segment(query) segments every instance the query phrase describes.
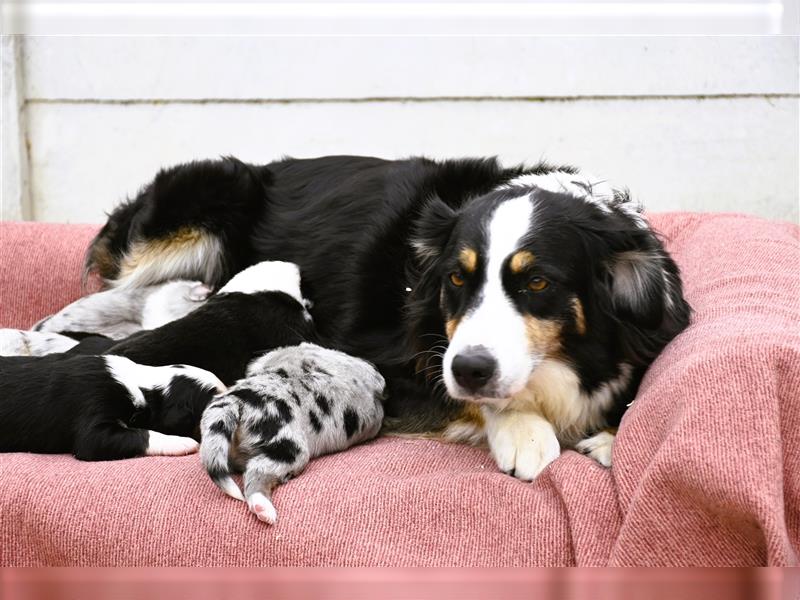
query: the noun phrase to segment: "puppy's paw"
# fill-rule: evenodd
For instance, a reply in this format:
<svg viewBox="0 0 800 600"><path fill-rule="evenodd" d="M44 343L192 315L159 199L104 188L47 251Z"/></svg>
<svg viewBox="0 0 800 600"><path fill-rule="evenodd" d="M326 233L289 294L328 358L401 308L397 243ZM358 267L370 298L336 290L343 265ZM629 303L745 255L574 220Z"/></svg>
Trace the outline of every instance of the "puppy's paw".
<svg viewBox="0 0 800 600"><path fill-rule="evenodd" d="M506 413L499 413L487 418L487 435L491 452L501 470L522 480L531 481L549 464L560 455L560 447L552 425L538 414L511 411Z"/></svg>
<svg viewBox="0 0 800 600"><path fill-rule="evenodd" d="M605 430L581 441L575 445L575 450L592 458L605 467L611 467L612 463L612 451L614 442L616 437L615 433Z"/></svg>
<svg viewBox="0 0 800 600"><path fill-rule="evenodd" d="M171 435L166 435L152 430L148 432L148 446L145 455L152 456L181 456L196 453L199 449L199 443L195 440L191 438Z"/></svg>
<svg viewBox="0 0 800 600"><path fill-rule="evenodd" d="M200 282L195 282L190 288L188 294L188 299L193 302L200 302L206 300L210 296L212 292L212 288L205 284Z"/></svg>
<svg viewBox="0 0 800 600"><path fill-rule="evenodd" d="M277 512L271 501L262 493L256 493L249 496L247 499L248 506L260 521L270 524L275 524L277 521Z"/></svg>

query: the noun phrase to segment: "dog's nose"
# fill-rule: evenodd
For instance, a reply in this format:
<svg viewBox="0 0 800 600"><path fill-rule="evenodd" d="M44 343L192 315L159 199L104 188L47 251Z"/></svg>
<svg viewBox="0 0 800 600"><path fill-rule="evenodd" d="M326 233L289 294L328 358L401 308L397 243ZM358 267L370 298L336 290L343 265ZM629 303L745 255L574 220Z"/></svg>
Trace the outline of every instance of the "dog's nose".
<svg viewBox="0 0 800 600"><path fill-rule="evenodd" d="M497 363L493 356L487 350L480 348L471 348L464 352L457 355L453 358L451 369L456 382L462 387L470 392L474 392L481 388L491 379L495 372Z"/></svg>

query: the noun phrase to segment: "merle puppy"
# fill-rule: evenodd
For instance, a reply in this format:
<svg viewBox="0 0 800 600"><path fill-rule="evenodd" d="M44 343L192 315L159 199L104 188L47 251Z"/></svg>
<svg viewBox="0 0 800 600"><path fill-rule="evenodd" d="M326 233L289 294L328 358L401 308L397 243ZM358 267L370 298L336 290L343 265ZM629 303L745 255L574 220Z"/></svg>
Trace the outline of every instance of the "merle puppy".
<svg viewBox="0 0 800 600"><path fill-rule="evenodd" d="M204 408L216 393L225 392L225 387L212 373L186 365L155 367L139 365L125 358L116 356L74 356L55 354L41 357L0 357L0 452L72 453L76 458L89 461L122 459L147 455L180 455L196 452L199 444L190 437Z"/></svg>
<svg viewBox="0 0 800 600"><path fill-rule="evenodd" d="M264 261L242 271L234 277L202 306L183 317L150 331L139 332L109 348L107 354L124 356L140 364L157 365L188 363L215 373L227 385L231 385L245 374L246 367L253 358L277 347L294 345L313 339L315 335L312 321L300 292L300 271L293 263Z"/></svg>
<svg viewBox="0 0 800 600"><path fill-rule="evenodd" d="M86 296L70 304L57 313L41 320L29 331L14 329L0 329L0 356L40 356L62 352L73 354L101 354L119 340L142 330L154 329L166 323L184 316L201 305L211 292L211 288L197 281L178 280L139 288L114 288Z"/></svg>
<svg viewBox="0 0 800 600"><path fill-rule="evenodd" d="M270 498L275 486L301 472L312 458L328 453L339 451L376 436L380 430L384 412L382 403L385 381L374 366L363 360L309 343L277 349L252 362L247 369L247 376L208 406L201 420L201 459L211 478L225 493L239 500L246 500L250 509L262 522L274 523L278 517ZM231 469L244 473L244 497L231 476Z"/></svg>
<svg viewBox="0 0 800 600"><path fill-rule="evenodd" d="M82 332L105 336L115 340L123 339L139 331L157 328L164 324L182 317L200 306L212 292L211 288L198 281L178 280L139 288L121 287L113 288L85 296L68 305L57 313L41 320L32 327L33 332L63 333Z"/></svg>

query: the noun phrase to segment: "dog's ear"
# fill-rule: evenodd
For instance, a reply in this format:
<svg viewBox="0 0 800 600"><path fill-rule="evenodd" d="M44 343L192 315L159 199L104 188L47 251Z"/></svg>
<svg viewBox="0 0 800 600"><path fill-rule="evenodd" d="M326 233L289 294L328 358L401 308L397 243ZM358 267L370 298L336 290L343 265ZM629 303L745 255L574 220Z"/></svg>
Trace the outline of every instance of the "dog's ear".
<svg viewBox="0 0 800 600"><path fill-rule="evenodd" d="M656 355L664 345L689 324L690 308L684 297L678 267L663 247L656 235L646 226L634 226L628 229L622 228L609 233L613 251L604 263L605 284L610 300L610 307L614 317L623 327L622 342L634 356L642 358Z"/></svg>
<svg viewBox="0 0 800 600"><path fill-rule="evenodd" d="M661 322L666 302L667 284L662 253L646 249L634 249L614 253L607 264L612 304L616 315L620 318L631 322L642 328L649 329L657 328Z"/></svg>
<svg viewBox="0 0 800 600"><path fill-rule="evenodd" d="M412 244L417 259L424 271L433 264L441 255L451 235L457 219L457 213L437 196L432 196L423 207L416 221L412 239Z"/></svg>

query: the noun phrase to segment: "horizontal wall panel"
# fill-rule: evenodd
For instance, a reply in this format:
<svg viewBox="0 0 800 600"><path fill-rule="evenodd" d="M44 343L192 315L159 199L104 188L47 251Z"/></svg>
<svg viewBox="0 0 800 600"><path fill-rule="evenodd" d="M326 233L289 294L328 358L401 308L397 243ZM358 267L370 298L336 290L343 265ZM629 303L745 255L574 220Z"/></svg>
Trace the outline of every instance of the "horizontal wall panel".
<svg viewBox="0 0 800 600"><path fill-rule="evenodd" d="M798 221L798 101L794 99L748 99L543 102L503 101L340 103L85 105L31 102L27 107L33 203L36 220L101 223L104 211L148 181L160 166L198 158L232 154L252 162L267 162L283 155L361 154L397 157L423 153L435 157L497 154L507 163L545 158L572 163L627 186L651 210L737 211Z"/></svg>
<svg viewBox="0 0 800 600"><path fill-rule="evenodd" d="M541 97L761 94L796 94L798 90L798 41L788 37L301 37L31 37L24 40L27 99L158 100L342 98Z"/></svg>
<svg viewBox="0 0 800 600"><path fill-rule="evenodd" d="M94 2L63 0L5 0L0 6L0 17L7 33L45 35L218 34L327 35L555 35L623 35L633 33L656 35L720 35L797 34L796 12L790 0L752 1L701 0L692 2L655 0L635 1L502 1L439 2L435 1L281 2L185 0Z"/></svg>

